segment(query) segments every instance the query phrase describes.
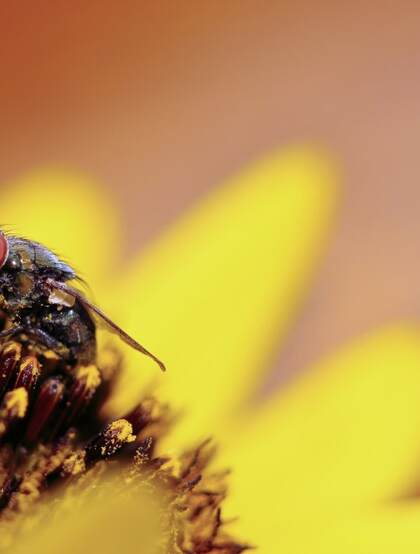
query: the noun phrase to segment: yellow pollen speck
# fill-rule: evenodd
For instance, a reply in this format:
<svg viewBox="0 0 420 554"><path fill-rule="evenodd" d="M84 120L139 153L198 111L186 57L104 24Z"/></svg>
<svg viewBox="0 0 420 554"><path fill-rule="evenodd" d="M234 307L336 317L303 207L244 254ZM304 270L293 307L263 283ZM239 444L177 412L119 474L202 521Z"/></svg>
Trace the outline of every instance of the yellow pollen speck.
<svg viewBox="0 0 420 554"><path fill-rule="evenodd" d="M26 389L22 387L10 391L6 394L0 407L0 438L6 433L9 424L12 420L23 418L26 413L28 405L28 395Z"/></svg>
<svg viewBox="0 0 420 554"><path fill-rule="evenodd" d="M16 342L11 342L13 343L6 344L4 348L3 349L3 354L6 355L13 354L16 361L20 358L22 348L21 344L20 344Z"/></svg>
<svg viewBox="0 0 420 554"><path fill-rule="evenodd" d="M5 400L6 409L16 417L20 418L24 417L27 409L28 403L28 395L26 390L23 386L10 392L6 395Z"/></svg>
<svg viewBox="0 0 420 554"><path fill-rule="evenodd" d="M81 381L83 381L88 389L95 389L99 386L101 382L100 373L98 369L95 365L90 365L84 366L79 367L76 374L76 378Z"/></svg>
<svg viewBox="0 0 420 554"><path fill-rule="evenodd" d="M133 434L133 429L131 424L127 420L123 419L119 419L111 423L106 431L106 435L114 437L117 440L122 443L124 442L128 443L134 441L136 437Z"/></svg>
<svg viewBox="0 0 420 554"><path fill-rule="evenodd" d="M76 452L71 454L63 463L63 470L64 474L68 475L72 475L74 476L84 472L86 468L85 459L85 453L82 451Z"/></svg>

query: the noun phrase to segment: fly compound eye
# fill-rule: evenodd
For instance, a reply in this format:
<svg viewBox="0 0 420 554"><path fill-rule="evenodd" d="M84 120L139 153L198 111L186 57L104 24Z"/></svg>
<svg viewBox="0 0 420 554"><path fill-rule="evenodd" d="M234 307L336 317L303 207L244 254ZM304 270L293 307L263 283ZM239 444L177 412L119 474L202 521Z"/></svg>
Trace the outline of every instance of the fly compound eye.
<svg viewBox="0 0 420 554"><path fill-rule="evenodd" d="M9 245L7 239L4 234L0 232L0 268L2 268L6 262L8 257L9 251Z"/></svg>

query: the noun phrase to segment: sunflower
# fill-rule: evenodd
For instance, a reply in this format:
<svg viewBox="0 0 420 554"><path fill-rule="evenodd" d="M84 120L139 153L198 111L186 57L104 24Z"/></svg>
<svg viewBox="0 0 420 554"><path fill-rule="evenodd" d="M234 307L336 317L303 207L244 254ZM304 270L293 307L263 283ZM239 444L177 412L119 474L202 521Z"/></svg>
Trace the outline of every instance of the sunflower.
<svg viewBox="0 0 420 554"><path fill-rule="evenodd" d="M336 170L325 156L302 148L276 153L232 179L165 232L134 261L121 258L122 228L111 200L85 176L55 169L31 173L7 187L0 201L3 221L12 224L17 232L43 242L73 262L95 291L95 300L123 327L166 361L168 372L161 375L147 359L116 343L108 346L109 336L102 333L99 363L108 391L96 405L94 417L102 426L93 439L74 438L79 429L70 429L53 442L37 444L26 467L27 487L10 489L1 522L1 535L10 535L9 550L16 552L166 552L174 545L178 552L235 553L254 545L263 553L358 553L415 552L420 546L420 509L415 495L420 459L420 340L415 325L399 324L366 334L301 374L280 391L259 402L255 395L273 353L296 315L334 219L337 194ZM0 423L6 427L25 413L25 392L15 388L4 397L0 413ZM78 376L88 392L100 386L93 369ZM116 368L123 368L115 382Z"/></svg>

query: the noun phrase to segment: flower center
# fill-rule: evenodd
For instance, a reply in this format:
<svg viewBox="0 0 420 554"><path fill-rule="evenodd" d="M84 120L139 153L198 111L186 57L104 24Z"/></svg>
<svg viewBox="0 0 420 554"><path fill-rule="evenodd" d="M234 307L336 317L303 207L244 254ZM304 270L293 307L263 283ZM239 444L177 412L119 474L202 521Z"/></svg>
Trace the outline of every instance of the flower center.
<svg viewBox="0 0 420 554"><path fill-rule="evenodd" d="M162 456L159 450L159 442L172 423L171 412L154 398L144 398L134 410L118 420L104 423L100 416L100 408L110 393L120 365L116 362L111 371L99 371L94 365L69 370L45 353L34 352L18 342L9 342L0 349L0 548L27 551L58 551L62 552L89 551L90 547L106 552L207 553L237 554L248 548L229 537L222 515L222 504L226 494L225 473L212 473L208 466L214 454L213 446L208 440L175 459Z"/></svg>

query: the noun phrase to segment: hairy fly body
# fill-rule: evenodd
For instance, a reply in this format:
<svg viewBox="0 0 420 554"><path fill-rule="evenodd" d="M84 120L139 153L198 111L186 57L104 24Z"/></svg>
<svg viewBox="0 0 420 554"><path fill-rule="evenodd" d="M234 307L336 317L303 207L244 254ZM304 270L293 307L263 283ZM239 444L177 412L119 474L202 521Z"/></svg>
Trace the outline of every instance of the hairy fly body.
<svg viewBox="0 0 420 554"><path fill-rule="evenodd" d="M120 328L78 290L67 283L78 278L75 271L44 246L36 242L15 236L6 235L0 232L0 308L5 317L5 327L0 333L0 339L15 338L53 352L68 365L72 367L94 363L96 358L96 319L101 320L124 341L133 348L150 357L164 370L164 364Z"/></svg>

